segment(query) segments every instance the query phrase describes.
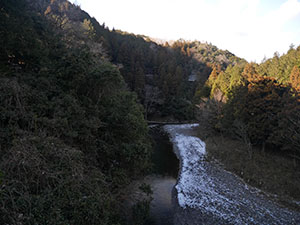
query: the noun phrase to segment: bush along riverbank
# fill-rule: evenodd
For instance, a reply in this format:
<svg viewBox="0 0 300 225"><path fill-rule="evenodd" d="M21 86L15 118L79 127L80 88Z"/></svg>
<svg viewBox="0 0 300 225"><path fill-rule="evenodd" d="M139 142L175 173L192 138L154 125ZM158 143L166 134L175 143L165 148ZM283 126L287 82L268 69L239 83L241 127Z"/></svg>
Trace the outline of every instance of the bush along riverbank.
<svg viewBox="0 0 300 225"><path fill-rule="evenodd" d="M145 176L131 182L126 188L124 194L125 203L123 208L128 220L128 224L146 225L155 224L173 225L174 208L172 198L172 192L176 183L178 174L179 162L173 151L172 144L167 133L166 133L161 125L150 125L149 133L151 137L153 149L152 160L152 170Z"/></svg>

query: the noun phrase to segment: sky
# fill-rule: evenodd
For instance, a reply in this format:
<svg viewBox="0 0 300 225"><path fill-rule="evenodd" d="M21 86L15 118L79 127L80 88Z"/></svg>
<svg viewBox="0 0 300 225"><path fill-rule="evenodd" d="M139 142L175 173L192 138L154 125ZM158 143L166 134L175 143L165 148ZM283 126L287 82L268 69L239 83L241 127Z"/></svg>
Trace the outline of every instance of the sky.
<svg viewBox="0 0 300 225"><path fill-rule="evenodd" d="M105 23L110 29L114 28L136 34L140 34L167 40L176 40L181 38L192 41L195 40L211 43L219 48L228 50L238 56L244 58L249 61L260 63L264 57L268 58L272 57L276 51L280 54L286 53L293 43L296 47L300 45L300 0L150 0L72 0L70 1L81 6L81 8L97 19L100 24Z"/></svg>

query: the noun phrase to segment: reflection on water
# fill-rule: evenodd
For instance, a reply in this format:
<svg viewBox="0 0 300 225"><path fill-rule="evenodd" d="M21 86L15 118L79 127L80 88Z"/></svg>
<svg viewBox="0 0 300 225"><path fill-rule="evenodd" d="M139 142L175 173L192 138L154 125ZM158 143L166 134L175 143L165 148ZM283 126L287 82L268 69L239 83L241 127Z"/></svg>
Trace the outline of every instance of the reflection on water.
<svg viewBox="0 0 300 225"><path fill-rule="evenodd" d="M151 203L151 216L155 222L156 225L173 225L173 216L172 193L173 187L175 186L179 168L179 162L177 158L173 152L172 144L170 143L168 135L164 132L161 126L151 127L151 135L153 140L154 150L153 156L154 170L155 175L149 176L148 179L150 185L153 191L153 199Z"/></svg>
<svg viewBox="0 0 300 225"><path fill-rule="evenodd" d="M157 174L164 176L170 176L176 179L178 174L179 166L179 162L176 156L173 151L173 145L170 141L169 136L165 132L161 126L151 127L150 133L153 141L154 152L152 157L152 161L154 164L154 173Z"/></svg>
<svg viewBox="0 0 300 225"><path fill-rule="evenodd" d="M172 177L153 177L153 180L151 181L151 185L153 192L153 199L151 203L151 216L154 220L156 225L172 225L173 223L173 215L172 196L172 192L173 188L176 183L176 179Z"/></svg>

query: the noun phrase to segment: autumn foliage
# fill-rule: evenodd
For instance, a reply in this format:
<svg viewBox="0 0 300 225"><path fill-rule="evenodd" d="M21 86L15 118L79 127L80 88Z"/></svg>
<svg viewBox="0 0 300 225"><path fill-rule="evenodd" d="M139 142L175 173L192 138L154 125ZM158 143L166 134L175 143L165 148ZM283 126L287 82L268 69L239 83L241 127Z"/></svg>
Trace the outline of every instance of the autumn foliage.
<svg viewBox="0 0 300 225"><path fill-rule="evenodd" d="M211 91L210 96L212 98L217 94L222 93L228 100L226 104L220 103L222 109L218 119L214 121L213 127L234 137L238 137L249 143L253 146L269 147L269 149L286 150L300 154L300 99L299 95L300 87L300 47L296 49L290 49L288 53L280 57L276 55L271 59L259 64L255 63L237 64L233 66L228 66L225 70L217 71L216 67L212 70L205 88Z"/></svg>
<svg viewBox="0 0 300 225"><path fill-rule="evenodd" d="M294 66L291 72L290 77L290 82L292 87L298 91L300 91L300 71L299 67L295 66Z"/></svg>

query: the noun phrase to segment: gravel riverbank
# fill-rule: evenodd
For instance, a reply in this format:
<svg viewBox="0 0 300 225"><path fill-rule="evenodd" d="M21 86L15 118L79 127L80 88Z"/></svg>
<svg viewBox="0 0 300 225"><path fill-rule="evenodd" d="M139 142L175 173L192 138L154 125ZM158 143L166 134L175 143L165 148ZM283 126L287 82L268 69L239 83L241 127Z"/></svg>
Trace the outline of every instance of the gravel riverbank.
<svg viewBox="0 0 300 225"><path fill-rule="evenodd" d="M205 158L205 143L193 135L193 128L198 124L187 124L185 125L167 125L163 128L168 132L173 143L174 150L180 161L180 173L176 184L173 193L175 209L174 222L175 225L184 224L191 225L198 224L300 224L300 213L288 209L281 206L267 198L261 191L245 184L241 179L211 162L208 162Z"/></svg>

